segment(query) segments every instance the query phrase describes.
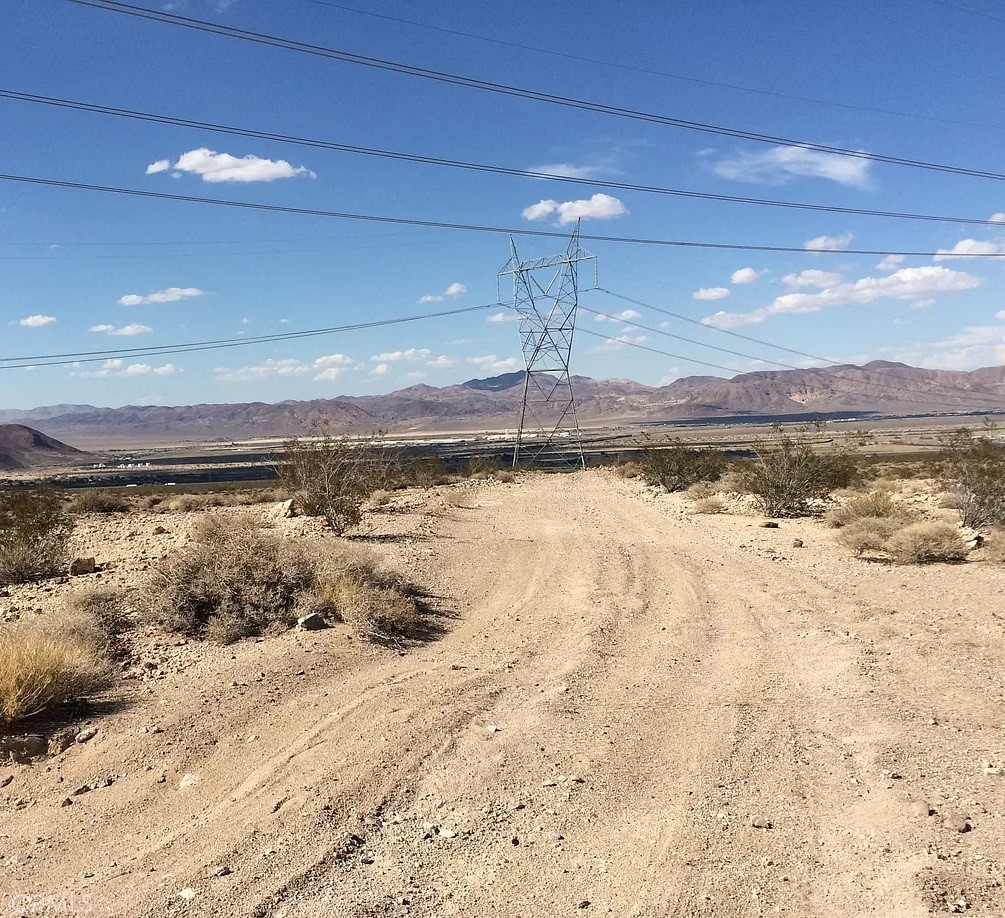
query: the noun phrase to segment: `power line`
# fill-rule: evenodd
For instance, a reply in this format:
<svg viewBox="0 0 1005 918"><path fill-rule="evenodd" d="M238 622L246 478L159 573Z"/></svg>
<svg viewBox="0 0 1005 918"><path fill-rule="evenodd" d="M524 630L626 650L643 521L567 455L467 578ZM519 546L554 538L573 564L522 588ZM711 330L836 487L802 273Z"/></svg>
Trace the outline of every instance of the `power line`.
<svg viewBox="0 0 1005 918"><path fill-rule="evenodd" d="M763 89L727 82L684 75L606 59L585 56L520 43L479 34L434 25L323 0L304 0L313 4L363 16L402 24L450 35L579 62L593 64L646 75L662 77L698 85L708 86L746 93L855 111L913 119L929 122L987 129L1001 130L1003 125L946 118L914 112L906 112L822 99Z"/></svg>
<svg viewBox="0 0 1005 918"><path fill-rule="evenodd" d="M459 315L498 307L498 302L472 306L360 323L268 335L208 340L177 344L142 347L6 357L0 358L0 370L81 363L100 362L112 359L130 359L235 347L320 336L344 332L397 325L428 319Z"/></svg>
<svg viewBox="0 0 1005 918"><path fill-rule="evenodd" d="M564 232L552 231L364 214L187 195L28 176L0 173L0 181L91 191L143 198L166 200L271 212L342 219L384 224L549 238L568 238ZM811 254L923 257L931 258L946 252L864 249L808 250L802 246L786 246L759 244L720 243L590 234L579 237L584 240L653 246L721 250ZM969 258L1004 258L1004 254L990 253L975 253L965 256Z"/></svg>
<svg viewBox="0 0 1005 918"><path fill-rule="evenodd" d="M486 173L541 180L559 181L579 185L710 201L862 216L993 226L1001 227L1000 221L978 218L879 210L704 192L635 183L566 176L541 171L388 150L197 120L34 94L0 88L0 98L146 122L162 124L351 154Z"/></svg>
<svg viewBox="0 0 1005 918"><path fill-rule="evenodd" d="M800 147L808 150L944 173L1004 181L1005 174L966 167L943 164L886 154L874 153L662 115L549 93L406 64L220 24L147 8L114 0L68 0L75 4L202 32L343 62L493 93L699 132L769 144Z"/></svg>

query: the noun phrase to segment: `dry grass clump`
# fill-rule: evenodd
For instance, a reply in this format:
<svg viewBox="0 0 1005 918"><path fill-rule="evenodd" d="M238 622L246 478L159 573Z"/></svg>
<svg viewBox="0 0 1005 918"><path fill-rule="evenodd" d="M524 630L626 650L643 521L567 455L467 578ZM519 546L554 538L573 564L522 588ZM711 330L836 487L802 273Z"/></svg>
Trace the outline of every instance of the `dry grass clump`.
<svg viewBox="0 0 1005 918"><path fill-rule="evenodd" d="M48 488L40 487L32 489L0 491L0 584L18 583L56 575L65 570L69 560L69 541L74 525L73 517L67 513L60 493Z"/></svg>
<svg viewBox="0 0 1005 918"><path fill-rule="evenodd" d="M613 466L614 473L619 477L626 479L635 479L641 477L643 473L642 467L636 460L626 460Z"/></svg>
<svg viewBox="0 0 1005 918"><path fill-rule="evenodd" d="M77 634L82 641L89 644L101 655L119 659L127 654L123 637L133 626L132 610L125 594L112 588L98 587L73 594L64 602L63 630Z"/></svg>
<svg viewBox="0 0 1005 918"><path fill-rule="evenodd" d="M512 470L506 469L495 472L494 476L497 480L503 483L513 483L516 479L516 473Z"/></svg>
<svg viewBox="0 0 1005 918"><path fill-rule="evenodd" d="M959 562L965 560L970 549L958 528L950 523L934 521L912 523L898 530L885 542L884 549L896 561L904 564L942 562Z"/></svg>
<svg viewBox="0 0 1005 918"><path fill-rule="evenodd" d="M68 704L80 703L103 693L111 687L114 677L107 658L91 639L100 629L80 618L74 623L65 619L55 619L47 621L37 620L0 625L0 724L8 725Z"/></svg>
<svg viewBox="0 0 1005 918"><path fill-rule="evenodd" d="M173 631L222 643L229 643L244 637L261 634L276 626L288 627L296 621L298 602L303 594L315 588L316 559L309 548L260 529L250 515L213 515L201 521L193 531L191 543L162 563L154 572L144 590L148 617Z"/></svg>
<svg viewBox="0 0 1005 918"><path fill-rule="evenodd" d="M887 540L901 528L901 522L894 518L888 517L860 517L851 520L841 526L841 530L838 536L838 541L857 554L879 552L883 551Z"/></svg>
<svg viewBox="0 0 1005 918"><path fill-rule="evenodd" d="M724 513L727 508L727 504L722 498L715 496L701 497L695 501L694 506L695 512L701 514L715 514Z"/></svg>
<svg viewBox="0 0 1005 918"><path fill-rule="evenodd" d="M905 511L891 496L886 490L870 490L869 492L852 496L844 501L841 505L831 510L826 517L828 523L835 528L841 528L862 519L896 519L905 515Z"/></svg>
<svg viewBox="0 0 1005 918"><path fill-rule="evenodd" d="M104 514L128 512L131 508L130 503L124 496L107 490L93 489L87 489L74 493L71 500L71 506L74 512L81 513L95 513Z"/></svg>
<svg viewBox="0 0 1005 918"><path fill-rule="evenodd" d="M373 492L370 497L370 502L373 507L382 507L387 505L392 499L392 493L389 491L381 489Z"/></svg>

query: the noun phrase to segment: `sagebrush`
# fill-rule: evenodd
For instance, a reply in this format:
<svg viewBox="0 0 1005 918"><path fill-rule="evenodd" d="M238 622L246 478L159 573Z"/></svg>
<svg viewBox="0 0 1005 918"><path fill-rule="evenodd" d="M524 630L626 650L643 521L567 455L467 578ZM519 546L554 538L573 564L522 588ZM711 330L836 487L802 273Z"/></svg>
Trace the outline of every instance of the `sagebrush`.
<svg viewBox="0 0 1005 918"><path fill-rule="evenodd" d="M12 584L56 575L65 571L69 558L69 544L74 525L73 516L66 511L63 494L46 486L30 489L7 489L0 492L0 583Z"/></svg>

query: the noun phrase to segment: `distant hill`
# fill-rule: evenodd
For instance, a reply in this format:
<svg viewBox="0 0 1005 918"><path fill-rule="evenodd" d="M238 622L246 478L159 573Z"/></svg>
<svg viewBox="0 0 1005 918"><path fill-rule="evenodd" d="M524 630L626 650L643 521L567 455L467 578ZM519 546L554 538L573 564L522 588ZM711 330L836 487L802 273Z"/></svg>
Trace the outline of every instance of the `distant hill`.
<svg viewBox="0 0 1005 918"><path fill-rule="evenodd" d="M0 470L11 471L59 465L88 459L89 455L32 428L18 424L1 424L0 429Z"/></svg>
<svg viewBox="0 0 1005 918"><path fill-rule="evenodd" d="M990 367L967 372L917 368L897 363L874 361L863 366L847 365L798 370L764 371L742 374L730 379L706 376L685 377L658 388L620 379L573 378L580 421L588 424L709 418L716 419L840 412L897 415L1005 411L1005 367ZM209 404L176 407L130 406L115 409L86 407L55 414L55 408L36 409L34 414L47 415L32 423L51 435L63 438L85 437L89 442L118 438L179 437L204 439L301 434L319 422L359 430L415 431L514 426L522 394L522 371L440 388L420 384L383 395L269 403Z"/></svg>
<svg viewBox="0 0 1005 918"><path fill-rule="evenodd" d="M0 424L27 423L63 415L76 414L84 414L98 410L92 405L60 404L29 409L0 409Z"/></svg>

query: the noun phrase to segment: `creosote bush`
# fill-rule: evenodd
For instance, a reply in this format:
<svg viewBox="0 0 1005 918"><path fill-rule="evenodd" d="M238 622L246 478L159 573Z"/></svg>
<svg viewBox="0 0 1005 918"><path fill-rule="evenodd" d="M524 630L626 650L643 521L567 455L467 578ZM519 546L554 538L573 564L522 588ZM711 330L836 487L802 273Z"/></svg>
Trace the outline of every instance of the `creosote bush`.
<svg viewBox="0 0 1005 918"><path fill-rule="evenodd" d="M74 512L81 513L96 513L105 514L125 512L130 511L130 502L123 496L107 490L93 489L86 489L74 493L71 500L71 505Z"/></svg>
<svg viewBox="0 0 1005 918"><path fill-rule="evenodd" d="M293 438L284 442L284 455L277 469L281 483L295 499L298 507L305 515L323 517L333 532L340 535L361 522L363 505L374 491L389 486L393 477L390 455L377 444L379 433L372 433L357 439L323 432L318 436L308 440Z"/></svg>
<svg viewBox="0 0 1005 918"><path fill-rule="evenodd" d="M741 490L755 496L763 511L770 517L805 515L810 512L815 502L827 497L836 489L848 487L856 482L859 474L854 455L849 447L835 445L818 450L804 433L790 434L780 433L776 439L756 446L756 458L740 471L739 480Z"/></svg>
<svg viewBox="0 0 1005 918"><path fill-rule="evenodd" d="M40 487L26 490L7 489L0 492L0 583L17 583L56 575L64 571L69 560L69 541L74 525L73 517L65 509L63 496L51 488Z"/></svg>
<svg viewBox="0 0 1005 918"><path fill-rule="evenodd" d="M96 635L100 633L100 625L77 616L70 618L41 619L0 625L0 724L7 726L36 715L47 713L64 705L80 703L100 695L114 684L113 671Z"/></svg>
<svg viewBox="0 0 1005 918"><path fill-rule="evenodd" d="M844 501L837 507L827 513L827 522L834 528L844 527L858 520L866 518L886 518L894 519L904 517L906 513L905 509L894 500L886 490L871 490L866 493L853 495Z"/></svg>
<svg viewBox="0 0 1005 918"><path fill-rule="evenodd" d="M886 517L859 517L842 525L841 529L838 535L838 541L857 554L868 552L881 552L890 537L901 528L901 522L894 518Z"/></svg>
<svg viewBox="0 0 1005 918"><path fill-rule="evenodd" d="M712 449L689 449L679 444L665 448L647 447L642 451L641 464L642 475L648 484L662 488L670 492L682 491L700 482L714 482L720 479L725 469L725 459L719 451Z"/></svg>
<svg viewBox="0 0 1005 918"><path fill-rule="evenodd" d="M948 439L945 457L945 483L952 493L963 524L974 529L1005 525L1005 446L996 443L987 436L976 435L971 430L964 428L957 431Z"/></svg>
<svg viewBox="0 0 1005 918"><path fill-rule="evenodd" d="M942 562L959 562L965 560L969 550L967 544L958 528L950 523L938 521L928 521L909 524L891 535L884 545L884 550L896 561L904 564Z"/></svg>

